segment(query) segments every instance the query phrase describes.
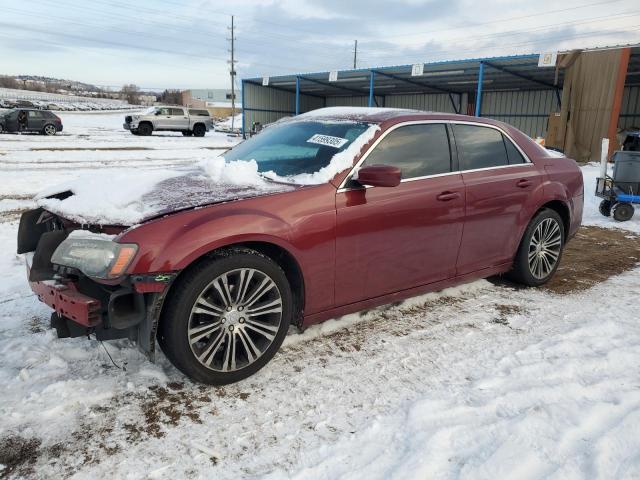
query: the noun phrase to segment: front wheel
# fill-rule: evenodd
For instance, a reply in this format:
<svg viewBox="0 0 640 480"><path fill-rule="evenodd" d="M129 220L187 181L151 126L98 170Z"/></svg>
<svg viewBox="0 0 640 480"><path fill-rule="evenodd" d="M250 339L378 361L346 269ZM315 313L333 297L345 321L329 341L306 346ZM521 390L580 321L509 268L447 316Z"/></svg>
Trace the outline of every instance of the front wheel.
<svg viewBox="0 0 640 480"><path fill-rule="evenodd" d="M515 258L513 269L510 273L510 277L517 282L527 286L539 286L544 284L552 278L558 267L561 257L565 240L564 228L562 220L558 213L550 209L543 209L532 219L525 232Z"/></svg>
<svg viewBox="0 0 640 480"><path fill-rule="evenodd" d="M256 373L274 356L286 336L293 312L291 290L283 270L271 259L251 249L230 249L186 272L174 287L162 314L158 334L159 343L167 356L176 367L195 381L215 385L221 385L236 382Z"/></svg>
<svg viewBox="0 0 640 480"><path fill-rule="evenodd" d="M139 124L138 129L138 134L142 136L148 136L152 134L153 128L151 124L146 122L144 123Z"/></svg>
<svg viewBox="0 0 640 480"><path fill-rule="evenodd" d="M612 206L613 206L612 202L609 200L605 199L600 202L599 207L599 211L603 216L608 217L611 215Z"/></svg>

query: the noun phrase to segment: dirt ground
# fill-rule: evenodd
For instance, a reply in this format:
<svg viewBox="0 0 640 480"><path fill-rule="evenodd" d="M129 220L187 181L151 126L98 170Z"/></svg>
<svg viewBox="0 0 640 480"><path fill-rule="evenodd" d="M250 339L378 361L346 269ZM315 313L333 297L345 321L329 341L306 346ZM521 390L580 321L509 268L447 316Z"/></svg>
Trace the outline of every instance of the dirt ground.
<svg viewBox="0 0 640 480"><path fill-rule="evenodd" d="M544 288L553 292L561 294L587 289L596 284L630 269L640 262L640 237L628 232L591 226L586 226L581 228L577 234L567 245L564 251L560 266L555 276Z"/></svg>

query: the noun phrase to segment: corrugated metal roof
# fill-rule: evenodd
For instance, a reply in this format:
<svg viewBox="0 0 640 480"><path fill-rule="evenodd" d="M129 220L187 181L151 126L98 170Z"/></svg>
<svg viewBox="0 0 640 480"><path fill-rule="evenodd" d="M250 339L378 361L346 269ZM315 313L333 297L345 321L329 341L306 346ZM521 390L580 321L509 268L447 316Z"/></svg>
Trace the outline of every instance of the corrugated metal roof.
<svg viewBox="0 0 640 480"><path fill-rule="evenodd" d="M292 92L296 92L296 79L299 79L301 93L323 97L360 95L365 96L369 94L370 72L375 72L374 90L376 95L419 93L443 93L462 94L476 91L480 64L485 63L483 87L484 91L549 89L557 87L562 89L564 70L559 68L556 78L556 67L538 67L539 54L520 55L452 60L424 63L423 74L418 76L411 76L412 65L404 65L373 67L363 69L343 70L338 71L337 81L329 82L330 72L316 72L275 76L269 77L269 87ZM629 72L640 70L640 48L633 46ZM262 85L262 78L250 78L242 81Z"/></svg>

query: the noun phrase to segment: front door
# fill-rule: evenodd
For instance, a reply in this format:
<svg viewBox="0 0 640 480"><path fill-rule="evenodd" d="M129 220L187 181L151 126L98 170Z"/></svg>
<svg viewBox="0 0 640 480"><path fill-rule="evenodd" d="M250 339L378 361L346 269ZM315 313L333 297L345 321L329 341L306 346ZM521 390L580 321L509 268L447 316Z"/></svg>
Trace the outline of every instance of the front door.
<svg viewBox="0 0 640 480"><path fill-rule="evenodd" d="M466 194L466 209L464 229L456 273L461 275L503 264L512 260L518 245L522 229L529 221L531 205L536 203L536 196L540 194L541 180L535 166L526 159L509 138L496 128L467 124L457 124L453 126Z"/></svg>
<svg viewBox="0 0 640 480"><path fill-rule="evenodd" d="M448 130L443 123L420 123L397 127L385 134L366 156L362 165L384 164L398 166L402 172L402 182L396 187L363 187L354 182L338 192L336 198L337 219L336 242L336 305L343 305L442 280L453 276L462 232L465 202L462 176L453 169Z"/></svg>

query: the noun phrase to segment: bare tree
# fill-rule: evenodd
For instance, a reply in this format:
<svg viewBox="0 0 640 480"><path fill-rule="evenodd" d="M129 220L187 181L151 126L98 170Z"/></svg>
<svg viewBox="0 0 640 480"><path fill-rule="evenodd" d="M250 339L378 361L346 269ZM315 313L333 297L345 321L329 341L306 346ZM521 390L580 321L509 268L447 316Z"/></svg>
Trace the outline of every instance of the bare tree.
<svg viewBox="0 0 640 480"><path fill-rule="evenodd" d="M182 104L182 98L181 91L172 89L165 89L160 96L159 101L165 104L178 105Z"/></svg>
<svg viewBox="0 0 640 480"><path fill-rule="evenodd" d="M127 84L122 87L121 92L129 104L135 105L140 104L139 95L140 97L140 90L138 86L134 84Z"/></svg>

